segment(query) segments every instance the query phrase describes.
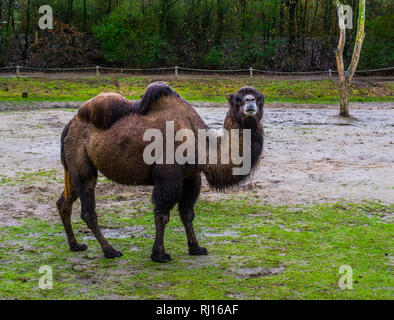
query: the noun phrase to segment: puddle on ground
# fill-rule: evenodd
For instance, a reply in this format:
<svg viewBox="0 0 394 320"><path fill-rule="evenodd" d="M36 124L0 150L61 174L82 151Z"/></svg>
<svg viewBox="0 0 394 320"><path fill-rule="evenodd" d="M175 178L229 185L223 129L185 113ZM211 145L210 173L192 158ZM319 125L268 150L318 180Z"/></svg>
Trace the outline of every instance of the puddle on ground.
<svg viewBox="0 0 394 320"><path fill-rule="evenodd" d="M226 231L222 232L216 232L218 233L212 232L203 232L200 234L204 237L212 238L221 237L226 237L230 236L233 237L237 237L239 236L239 232L237 231Z"/></svg>
<svg viewBox="0 0 394 320"><path fill-rule="evenodd" d="M185 259L181 259L180 262L185 263L187 263L189 268L195 269L198 268L210 267L211 266L218 267L217 261L218 257L214 255L211 255L207 254L209 255L195 256L189 256Z"/></svg>
<svg viewBox="0 0 394 320"><path fill-rule="evenodd" d="M122 239L127 238L140 237L153 238L153 236L149 235L144 232L145 228L146 227L139 225L134 226L121 228L101 228L101 230L104 235L107 239ZM95 239L94 235L92 234L91 234L90 230L87 229L79 232L85 233L89 233L90 234L86 236L82 239L87 240L91 240Z"/></svg>
<svg viewBox="0 0 394 320"><path fill-rule="evenodd" d="M241 268L233 270L236 274L242 277L251 278L256 278L275 275L279 274L283 272L284 272L285 268L284 266L278 266L280 267L275 267L265 268L261 267L253 268Z"/></svg>

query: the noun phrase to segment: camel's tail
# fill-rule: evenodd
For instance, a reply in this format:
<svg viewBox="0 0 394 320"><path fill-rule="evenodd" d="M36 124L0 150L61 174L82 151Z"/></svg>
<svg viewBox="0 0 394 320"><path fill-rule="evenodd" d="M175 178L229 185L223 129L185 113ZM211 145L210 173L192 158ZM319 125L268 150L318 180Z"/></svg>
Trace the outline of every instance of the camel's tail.
<svg viewBox="0 0 394 320"><path fill-rule="evenodd" d="M64 198L66 199L70 199L71 197L71 182L70 175L66 168L64 168L64 185L65 183L64 192Z"/></svg>
<svg viewBox="0 0 394 320"><path fill-rule="evenodd" d="M154 103L163 97L172 96L180 97L174 90L174 89L167 84L163 82L154 82L148 86L140 101L139 101L137 109L139 114L147 114Z"/></svg>
<svg viewBox="0 0 394 320"><path fill-rule="evenodd" d="M70 199L71 197L71 180L70 176L65 160L64 145L64 141L67 135L69 128L69 122L65 127L61 135L61 161L64 168L64 185L65 183L64 192L64 198L66 199Z"/></svg>

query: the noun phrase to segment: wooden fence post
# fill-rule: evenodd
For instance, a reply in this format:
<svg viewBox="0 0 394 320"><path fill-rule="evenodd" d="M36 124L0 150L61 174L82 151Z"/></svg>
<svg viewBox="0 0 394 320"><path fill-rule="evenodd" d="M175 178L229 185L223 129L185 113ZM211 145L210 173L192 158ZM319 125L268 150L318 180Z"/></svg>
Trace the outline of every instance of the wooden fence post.
<svg viewBox="0 0 394 320"><path fill-rule="evenodd" d="M96 66L96 77L99 77L99 66Z"/></svg>
<svg viewBox="0 0 394 320"><path fill-rule="evenodd" d="M20 73L20 66L16 66L16 75L19 79Z"/></svg>
<svg viewBox="0 0 394 320"><path fill-rule="evenodd" d="M253 68L251 67L249 68L250 74L250 78L253 78Z"/></svg>
<svg viewBox="0 0 394 320"><path fill-rule="evenodd" d="M175 66L175 78L178 78L178 68L179 70L178 66Z"/></svg>

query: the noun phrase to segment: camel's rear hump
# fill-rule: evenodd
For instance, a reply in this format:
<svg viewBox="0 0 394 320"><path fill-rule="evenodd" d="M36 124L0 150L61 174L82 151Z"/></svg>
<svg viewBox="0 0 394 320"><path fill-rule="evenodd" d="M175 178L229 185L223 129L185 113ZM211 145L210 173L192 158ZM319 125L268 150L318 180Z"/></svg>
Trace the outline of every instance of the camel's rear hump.
<svg viewBox="0 0 394 320"><path fill-rule="evenodd" d="M149 85L139 101L135 101L129 100L117 93L102 93L85 103L78 111L78 115L82 120L93 123L97 127L101 129L108 129L116 122L122 118L132 113L140 114L143 115L148 113L153 105L162 97L175 96L181 98L170 86L163 82L156 82Z"/></svg>
<svg viewBox="0 0 394 320"><path fill-rule="evenodd" d="M119 94L115 93L102 93L85 103L78 111L78 115L82 120L93 123L97 127L101 129L106 129L110 128L113 124L123 117L137 111L136 110L136 102L127 99Z"/></svg>

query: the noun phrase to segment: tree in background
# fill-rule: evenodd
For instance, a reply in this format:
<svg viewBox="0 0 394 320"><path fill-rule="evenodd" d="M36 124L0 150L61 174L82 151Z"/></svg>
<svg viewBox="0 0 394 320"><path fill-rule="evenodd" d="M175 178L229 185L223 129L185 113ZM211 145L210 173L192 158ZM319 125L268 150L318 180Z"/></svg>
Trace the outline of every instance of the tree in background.
<svg viewBox="0 0 394 320"><path fill-rule="evenodd" d="M337 8L340 33L340 39L339 37L338 47L335 51L338 72L339 74L339 84L340 106L340 116L349 117L349 98L351 81L356 71L360 56L363 42L365 35L364 29L365 23L365 0L359 0L359 9L357 27L357 31L353 54L352 57L351 62L347 71L345 71L343 55L346 39L346 28L345 23L344 8L342 4L339 0L333 0L333 1Z"/></svg>
<svg viewBox="0 0 394 320"><path fill-rule="evenodd" d="M333 51L337 44L338 33L335 6L327 0L100 0L0 0L0 66L19 65L33 66L37 63L50 67L57 67L57 62L50 54L65 47L61 39L70 39L72 50L67 50L62 58L62 66L75 66L75 56L82 57L86 52L99 53L98 57L89 54L89 59L78 59L78 64L83 62L90 66L95 64L128 67L157 67L178 65L188 67L223 69L250 68L283 71L315 71L335 68L335 55ZM394 65L394 2L390 0L368 0L370 4L365 24L368 37L363 46L363 55L360 59L360 66L364 69L379 67L390 67ZM49 5L53 8L54 28L53 33L38 28L38 8L42 5ZM343 52L344 62L350 61L356 32L350 31ZM358 0L342 0L356 11ZM46 64L31 56L39 51L42 57ZM75 37L67 35L51 36L63 32L76 32ZM38 49L37 43L44 47ZM73 39L84 39L79 42Z"/></svg>

